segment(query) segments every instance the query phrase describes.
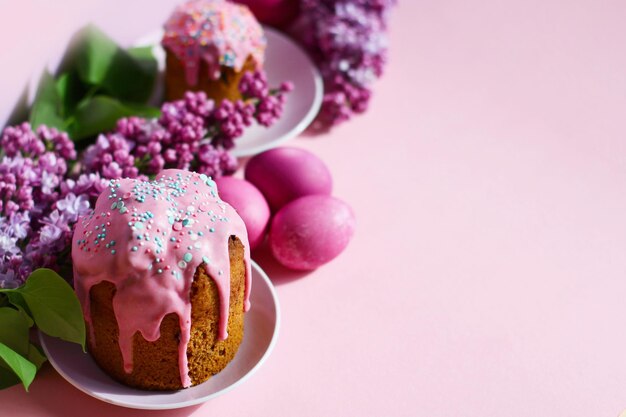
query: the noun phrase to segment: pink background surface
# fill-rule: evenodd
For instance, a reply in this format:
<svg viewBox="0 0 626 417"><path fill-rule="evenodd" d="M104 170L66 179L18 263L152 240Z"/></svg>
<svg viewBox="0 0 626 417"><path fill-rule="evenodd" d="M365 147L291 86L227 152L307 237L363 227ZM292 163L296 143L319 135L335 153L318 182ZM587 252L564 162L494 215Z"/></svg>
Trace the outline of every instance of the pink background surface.
<svg viewBox="0 0 626 417"><path fill-rule="evenodd" d="M280 339L269 361L244 386L198 407L149 414L167 416L417 416L617 416L626 406L626 141L626 3L619 1L403 1L393 15L390 62L385 78L376 85L376 94L369 112L325 136L297 138L292 144L312 150L327 162L335 178L335 195L351 203L358 217L358 232L344 255L307 276L292 275L266 261L261 263L276 282L284 316ZM0 2L2 72L0 110L8 110L31 71L47 57L60 53L73 30L90 19L121 42L129 42L159 25L177 1L72 1L62 8L49 1ZM47 366L26 395L19 386L0 392L1 415L100 416L139 416L149 412L112 407L78 392Z"/></svg>

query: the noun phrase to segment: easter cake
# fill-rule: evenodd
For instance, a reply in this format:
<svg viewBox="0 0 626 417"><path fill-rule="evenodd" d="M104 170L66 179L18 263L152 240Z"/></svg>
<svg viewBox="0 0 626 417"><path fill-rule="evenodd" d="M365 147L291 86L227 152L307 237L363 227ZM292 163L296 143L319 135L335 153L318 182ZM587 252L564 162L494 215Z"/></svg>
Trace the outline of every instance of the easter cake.
<svg viewBox="0 0 626 417"><path fill-rule="evenodd" d="M266 42L263 30L247 6L222 0L191 0L177 7L165 24L162 45L166 52L165 91L168 101L182 98L186 90L203 91L217 102L227 99L232 101L242 98L238 89L240 80L245 72L261 68L263 64Z"/></svg>
<svg viewBox="0 0 626 417"><path fill-rule="evenodd" d="M245 225L234 209L219 198L215 182L203 175L180 170L165 170L153 181L130 179L113 180L98 199L93 214L78 221L72 242L75 288L82 306L88 330L88 349L97 363L105 372L126 385L151 390L174 390L199 384L223 369L234 357L243 337L244 311L249 308L251 269L249 247Z"/></svg>

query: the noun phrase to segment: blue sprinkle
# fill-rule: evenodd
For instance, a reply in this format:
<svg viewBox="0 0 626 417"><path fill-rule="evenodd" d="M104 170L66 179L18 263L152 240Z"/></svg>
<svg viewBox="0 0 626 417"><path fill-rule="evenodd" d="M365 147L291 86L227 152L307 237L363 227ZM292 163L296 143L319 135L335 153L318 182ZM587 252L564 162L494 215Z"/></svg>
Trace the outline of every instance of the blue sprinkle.
<svg viewBox="0 0 626 417"><path fill-rule="evenodd" d="M145 226L140 222L135 222L134 225L137 229L141 229Z"/></svg>
<svg viewBox="0 0 626 417"><path fill-rule="evenodd" d="M111 252L112 255L115 255L116 254L116 250L114 249L112 249Z"/></svg>
<svg viewBox="0 0 626 417"><path fill-rule="evenodd" d="M189 262L191 261L193 257L191 253L185 253L185 255L183 257L184 261Z"/></svg>
<svg viewBox="0 0 626 417"><path fill-rule="evenodd" d="M119 211L122 215L123 214L127 212L128 210L127 211L126 207L122 207Z"/></svg>
<svg viewBox="0 0 626 417"><path fill-rule="evenodd" d="M171 237L170 240L170 241L175 242L176 242L176 238L175 237Z"/></svg>
<svg viewBox="0 0 626 417"><path fill-rule="evenodd" d="M212 233L215 232L215 228L212 227L208 230Z"/></svg>
<svg viewBox="0 0 626 417"><path fill-rule="evenodd" d="M138 251L138 247L136 246L134 246L130 249L134 252Z"/></svg>
<svg viewBox="0 0 626 417"><path fill-rule="evenodd" d="M203 256L202 259L204 263L209 264L209 258L205 256Z"/></svg>
<svg viewBox="0 0 626 417"><path fill-rule="evenodd" d="M117 208L118 204L117 202L113 202L111 206L112 211L113 210Z"/></svg>

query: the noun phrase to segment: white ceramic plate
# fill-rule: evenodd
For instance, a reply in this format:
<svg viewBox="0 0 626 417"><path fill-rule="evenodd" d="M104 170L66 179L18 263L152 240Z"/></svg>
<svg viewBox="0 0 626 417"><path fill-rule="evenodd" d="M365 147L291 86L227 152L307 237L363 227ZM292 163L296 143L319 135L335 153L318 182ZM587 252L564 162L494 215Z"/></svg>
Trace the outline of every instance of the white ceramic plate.
<svg viewBox="0 0 626 417"><path fill-rule="evenodd" d="M255 124L246 129L242 137L235 140L235 148L230 152L237 157L253 155L269 149L296 136L306 129L316 116L321 106L323 97L323 84L321 76L317 68L302 49L292 40L280 32L266 26L264 28L268 44L266 51L264 67L267 74L269 85L278 87L283 81L291 81L294 85L294 90L287 94L287 100L282 116L272 126L268 128ZM153 53L158 61L161 74L165 67L165 53L160 44L163 31L157 31L142 38L135 43L136 47L153 45ZM158 85L162 88L155 92L154 98L158 102L163 93L162 87L163 81L161 78Z"/></svg>
<svg viewBox="0 0 626 417"><path fill-rule="evenodd" d="M80 390L102 401L125 407L141 409L169 409L180 408L198 404L231 390L249 378L268 357L276 343L280 322L280 309L275 291L268 277L256 263L252 262L252 279L251 308L245 315L244 338L234 359L223 371L212 377L206 382L197 386L177 391L146 391L127 387L112 379L102 371L87 353L83 353L78 345L40 334L41 344L51 364L66 380Z"/></svg>

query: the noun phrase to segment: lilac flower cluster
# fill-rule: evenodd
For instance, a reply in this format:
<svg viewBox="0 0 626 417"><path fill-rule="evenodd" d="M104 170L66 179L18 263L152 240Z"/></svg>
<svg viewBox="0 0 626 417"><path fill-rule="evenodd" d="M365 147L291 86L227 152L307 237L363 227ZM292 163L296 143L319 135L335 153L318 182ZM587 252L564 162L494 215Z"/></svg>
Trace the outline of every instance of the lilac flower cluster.
<svg viewBox="0 0 626 417"><path fill-rule="evenodd" d="M371 93L370 87L373 81L381 76L386 59L387 43L386 31L389 11L396 1L392 0L300 0L301 16L295 27L295 35L310 52L318 65L323 76L325 87L325 94L321 110L317 120L319 128L337 124L349 119L353 113L362 113L367 109Z"/></svg>
<svg viewBox="0 0 626 417"><path fill-rule="evenodd" d="M101 191L105 189L110 179L125 177L146 179L165 168L187 169L215 177L234 172L237 167L237 160L227 152L234 146L234 142L254 120L268 127L280 116L285 100L284 95L292 88L287 83L274 90L269 90L264 73L258 72L245 76L240 87L244 98L234 103L224 100L218 106L202 92L186 94L183 99L163 104L161 117L157 119L130 117L119 120L115 130L101 135L78 157L73 143L65 133L43 126L34 131L28 123L6 128L0 136L0 288L12 288L21 285L34 268L47 267L59 271L70 266L69 251L73 227L79 217L89 212Z"/></svg>
<svg viewBox="0 0 626 417"><path fill-rule="evenodd" d="M76 160L76 151L67 134L42 126L35 133L27 122L20 125L6 128L0 138L0 288L12 288L21 285L33 269L39 267L48 267L58 270L66 260L59 258L71 239L71 228L78 218L90 209L90 200L96 197L104 187L105 183L97 174L81 175L75 180L67 178L68 170L67 162Z"/></svg>
<svg viewBox="0 0 626 417"><path fill-rule="evenodd" d="M100 135L94 144L88 147L84 153L81 162L83 172L96 172L105 178L113 179L123 177L144 179L166 168L189 169L215 177L232 173L237 167L237 160L224 149L214 147L206 136L207 129L205 125L208 114L212 112L213 101L207 100L204 93L194 93L188 92L183 100L167 103L162 106L162 116L158 119L147 119L136 117L125 118L118 121L116 128L113 132Z"/></svg>
<svg viewBox="0 0 626 417"><path fill-rule="evenodd" d="M256 104L256 108L253 114L254 118L263 126L270 126L281 116L286 99L286 93L292 91L294 87L292 83L288 81L284 82L276 89L270 89L267 80L265 73L260 71L244 73L240 82L239 88L245 100Z"/></svg>
<svg viewBox="0 0 626 417"><path fill-rule="evenodd" d="M265 75L261 70L244 74L239 87L244 99L233 102L224 99L218 106L202 92L187 92L182 100L164 103L161 108L161 117L157 119L146 119L135 117L121 119L113 132L101 135L85 152L81 162L83 172L98 172L103 178L137 177L154 175L164 168L188 169L214 177L231 174L237 169L237 160L227 152L234 147L235 141L254 120L265 126L270 126L280 117L285 103L285 94L293 88L288 82L273 90L268 87Z"/></svg>

